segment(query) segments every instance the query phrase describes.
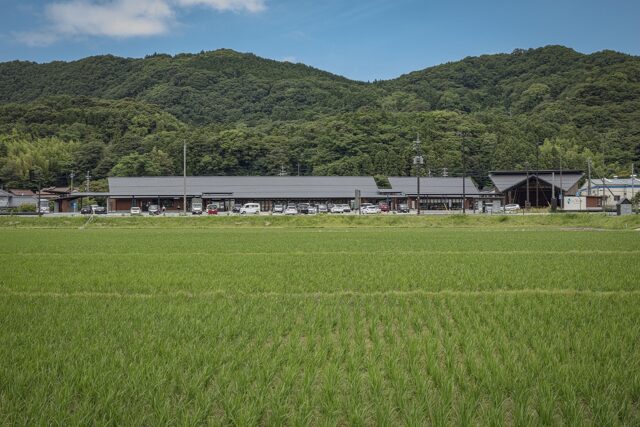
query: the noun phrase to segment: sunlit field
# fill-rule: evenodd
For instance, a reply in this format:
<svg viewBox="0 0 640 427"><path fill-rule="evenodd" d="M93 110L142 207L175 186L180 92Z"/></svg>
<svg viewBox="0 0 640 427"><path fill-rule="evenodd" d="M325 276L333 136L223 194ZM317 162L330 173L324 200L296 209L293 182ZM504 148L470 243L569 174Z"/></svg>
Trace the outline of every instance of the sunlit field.
<svg viewBox="0 0 640 427"><path fill-rule="evenodd" d="M0 235L0 424L76 424L151 425L176 424L303 425L521 425L525 424L582 425L640 424L640 232L629 229L602 231L547 227L394 227L275 227L257 224L244 228L170 227L130 228L110 227L14 228L4 223Z"/></svg>

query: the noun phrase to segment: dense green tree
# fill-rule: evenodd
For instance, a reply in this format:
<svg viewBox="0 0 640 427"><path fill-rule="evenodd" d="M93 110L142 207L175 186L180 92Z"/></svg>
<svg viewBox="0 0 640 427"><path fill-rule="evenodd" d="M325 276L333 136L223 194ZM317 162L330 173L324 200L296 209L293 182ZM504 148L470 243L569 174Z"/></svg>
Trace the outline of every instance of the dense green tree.
<svg viewBox="0 0 640 427"><path fill-rule="evenodd" d="M154 148L151 152L143 154L133 153L125 156L111 169L111 176L162 176L173 175L174 171L173 163L168 155L159 149Z"/></svg>
<svg viewBox="0 0 640 427"><path fill-rule="evenodd" d="M127 59L110 56L91 57L79 61L42 64L16 61L0 64L0 185L29 185L29 168L40 168L49 184L65 184L71 170L83 174L88 171L99 180L111 174L152 175L171 174L182 169L182 143L188 143L187 172L195 174L277 174L284 170L288 174L403 175L414 174L411 163L416 135L420 132L427 170L439 176L445 167L450 175L462 173L463 157L467 172L483 183L489 170L540 166L584 169L589 158L597 175L621 175L640 162L640 58L609 51L585 55L557 45L543 48L470 58L411 73L392 80L370 83L356 82L302 65L278 62L226 50L190 55L153 55L143 59Z"/></svg>

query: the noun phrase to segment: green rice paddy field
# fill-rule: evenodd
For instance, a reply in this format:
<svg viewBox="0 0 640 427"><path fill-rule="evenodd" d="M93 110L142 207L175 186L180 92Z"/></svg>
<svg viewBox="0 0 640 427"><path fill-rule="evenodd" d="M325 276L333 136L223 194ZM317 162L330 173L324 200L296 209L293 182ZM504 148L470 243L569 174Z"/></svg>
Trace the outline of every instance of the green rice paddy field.
<svg viewBox="0 0 640 427"><path fill-rule="evenodd" d="M305 223L305 227L254 223L216 227L157 223L110 222L79 229L77 220L19 220L0 221L0 425L82 424L141 425L599 425L639 425L640 416L640 232L608 223L619 230L597 230L519 222L517 227L502 226L500 222L462 227L444 222L438 227L379 224Z"/></svg>

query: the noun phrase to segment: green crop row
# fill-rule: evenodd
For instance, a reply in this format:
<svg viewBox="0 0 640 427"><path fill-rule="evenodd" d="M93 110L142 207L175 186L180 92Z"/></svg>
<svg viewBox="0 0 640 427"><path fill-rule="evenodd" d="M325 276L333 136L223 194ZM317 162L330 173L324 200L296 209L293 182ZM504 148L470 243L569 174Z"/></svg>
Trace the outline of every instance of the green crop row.
<svg viewBox="0 0 640 427"><path fill-rule="evenodd" d="M429 215L418 217L413 215L390 214L371 216L345 215L301 215L292 217L279 215L257 216L247 217L238 215L202 216L133 217L128 215L104 217L70 216L62 217L50 216L36 217L4 216L0 217L0 228L108 228L112 227L121 228L235 228L252 227L256 228L273 227L407 227L415 228L454 227L485 227L502 228L525 227L583 227L609 229L640 229L640 215L615 216L599 213L561 213L526 215L517 214L499 215Z"/></svg>
<svg viewBox="0 0 640 427"><path fill-rule="evenodd" d="M640 324L637 319L640 296L551 296L503 295L473 296L385 296L293 299L285 296L244 297L223 295L206 299L156 296L151 298L0 296L1 343L0 350L0 420L4 425L65 424L162 425L166 424L307 425L436 425L637 424L640 395Z"/></svg>
<svg viewBox="0 0 640 427"><path fill-rule="evenodd" d="M522 227L493 228L365 227L161 227L123 229L114 226L116 218L105 227L38 229L6 226L0 230L0 425L167 425L640 425L640 256L640 235L635 231L585 231Z"/></svg>

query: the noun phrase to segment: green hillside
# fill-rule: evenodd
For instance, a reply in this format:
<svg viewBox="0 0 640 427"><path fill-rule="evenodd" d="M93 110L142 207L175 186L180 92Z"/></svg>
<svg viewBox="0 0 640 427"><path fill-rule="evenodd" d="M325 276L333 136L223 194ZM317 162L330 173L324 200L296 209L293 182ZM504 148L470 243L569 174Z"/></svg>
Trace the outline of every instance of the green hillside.
<svg viewBox="0 0 640 427"><path fill-rule="evenodd" d="M290 173L323 174L405 175L411 173L411 142L420 131L429 170L439 175L444 167L453 174L461 171L461 131L465 134L469 170L480 179L488 170L529 166L584 168L588 157L592 159L597 174L625 174L640 157L640 58L609 51L586 55L556 45L543 48L515 51L510 54L486 55L417 71L392 80L367 83L353 81L300 64L269 60L228 50L171 56L155 54L139 60L108 56L90 57L79 61L42 64L16 61L0 64L0 183L7 185L29 185L29 169L39 169L47 184L65 184L70 170L102 178L108 175L172 174L180 170L182 141L189 142L189 174L276 174L283 168ZM536 143L542 143L538 162Z"/></svg>
<svg viewBox="0 0 640 427"><path fill-rule="evenodd" d="M266 118L277 120L308 119L319 113L330 114L354 110L365 105L372 105L376 102L369 85L352 81L303 65L264 59L251 54L244 54L229 50L218 50L199 54L154 55L141 59L129 59L110 56L96 56L69 63L59 62L40 64L25 62L13 62L0 65L0 102L28 102L45 97L58 95L85 96L107 99L130 98L160 106L168 112L185 121L196 124L242 121L252 122Z"/></svg>

